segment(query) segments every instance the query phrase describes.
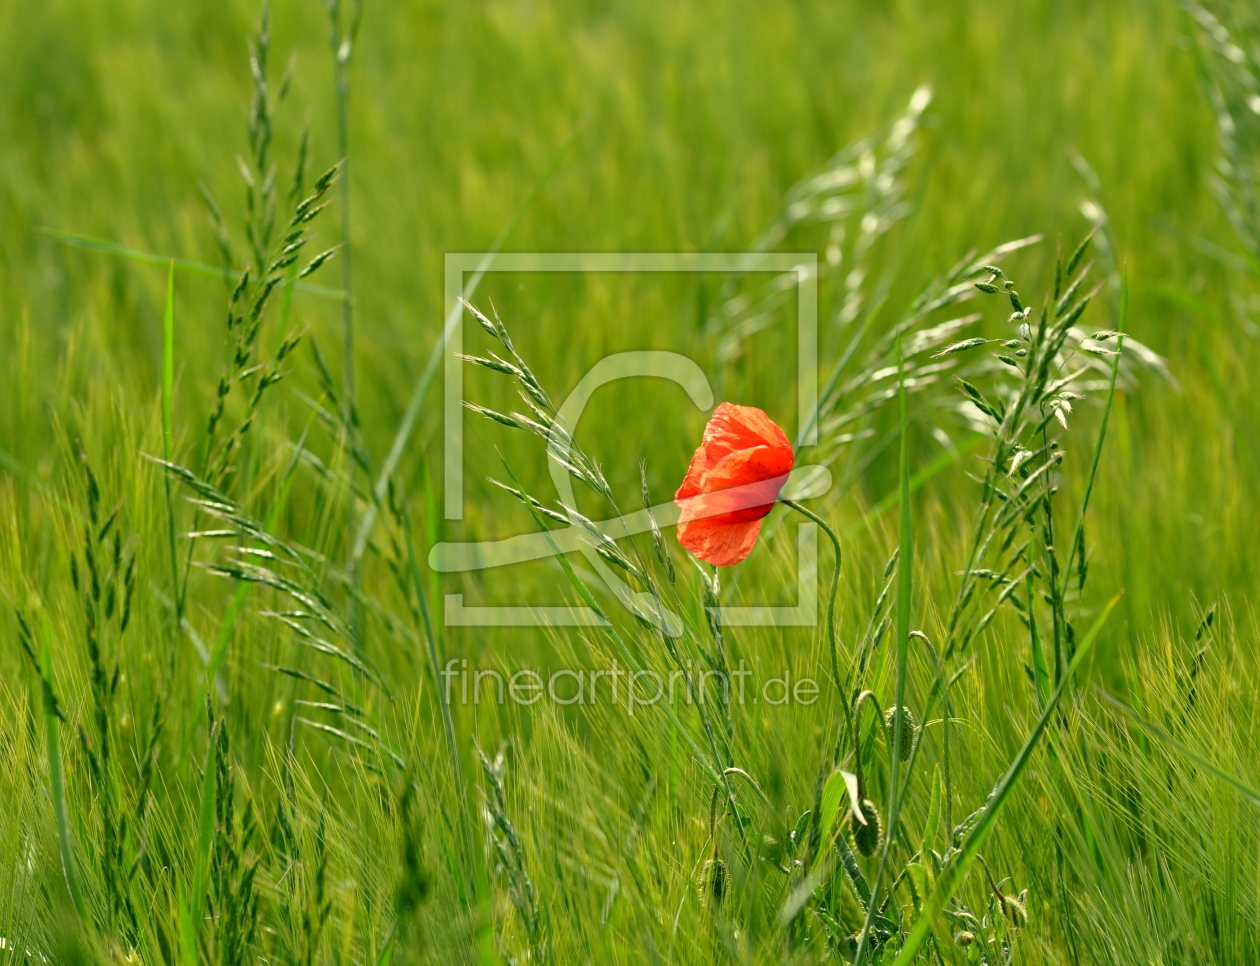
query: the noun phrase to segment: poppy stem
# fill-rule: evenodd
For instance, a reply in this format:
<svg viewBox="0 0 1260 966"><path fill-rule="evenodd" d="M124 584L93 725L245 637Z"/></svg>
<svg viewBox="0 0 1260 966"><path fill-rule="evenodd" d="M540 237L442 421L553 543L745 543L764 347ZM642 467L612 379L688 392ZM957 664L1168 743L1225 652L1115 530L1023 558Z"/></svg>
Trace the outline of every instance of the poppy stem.
<svg viewBox="0 0 1260 966"><path fill-rule="evenodd" d="M780 502L797 511L820 526L830 539L834 548L835 560L830 587L827 620L827 630L834 681L843 703L845 699L838 663L835 605L842 560L841 544L838 537L830 525L819 516L795 501L781 497Z"/></svg>

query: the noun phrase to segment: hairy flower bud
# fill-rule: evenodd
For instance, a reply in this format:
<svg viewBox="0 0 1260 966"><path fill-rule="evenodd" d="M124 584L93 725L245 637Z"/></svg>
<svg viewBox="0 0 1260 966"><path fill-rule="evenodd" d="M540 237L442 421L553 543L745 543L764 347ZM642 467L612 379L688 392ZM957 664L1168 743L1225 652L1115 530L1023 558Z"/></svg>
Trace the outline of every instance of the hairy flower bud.
<svg viewBox="0 0 1260 966"><path fill-rule="evenodd" d="M917 727L915 719L909 708L902 705L901 710L901 724L900 743L898 751L898 758L903 761L908 759L913 749ZM895 727L897 718L896 707L889 707L883 715L889 742L895 740Z"/></svg>
<svg viewBox="0 0 1260 966"><path fill-rule="evenodd" d="M862 815L865 819L865 825L855 814L851 820L851 830L856 850L863 856L868 857L874 855L878 848L882 839L882 831L881 818L878 810L872 801L864 798L861 803L861 809Z"/></svg>
<svg viewBox="0 0 1260 966"><path fill-rule="evenodd" d="M1024 928L1027 924L1028 918L1026 904L1027 890L1023 890L1018 897L1006 895L1001 895L1001 905L1004 913L1013 928Z"/></svg>
<svg viewBox="0 0 1260 966"><path fill-rule="evenodd" d="M711 858L704 863L697 881L697 887L701 903L716 910L720 909L725 899L729 886L729 871L725 862L719 858Z"/></svg>

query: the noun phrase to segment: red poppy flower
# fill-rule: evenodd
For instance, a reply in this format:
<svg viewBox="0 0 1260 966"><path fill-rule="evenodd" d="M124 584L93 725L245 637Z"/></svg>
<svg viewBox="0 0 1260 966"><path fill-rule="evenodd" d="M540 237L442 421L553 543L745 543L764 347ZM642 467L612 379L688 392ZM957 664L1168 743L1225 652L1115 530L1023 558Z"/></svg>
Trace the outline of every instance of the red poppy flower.
<svg viewBox="0 0 1260 966"><path fill-rule="evenodd" d="M683 547L700 559L717 566L732 566L744 560L755 545L763 519L771 510L794 464L792 445L783 431L761 409L723 402L716 408L705 429L702 444L695 452L686 475L674 498L681 511L677 535Z"/></svg>

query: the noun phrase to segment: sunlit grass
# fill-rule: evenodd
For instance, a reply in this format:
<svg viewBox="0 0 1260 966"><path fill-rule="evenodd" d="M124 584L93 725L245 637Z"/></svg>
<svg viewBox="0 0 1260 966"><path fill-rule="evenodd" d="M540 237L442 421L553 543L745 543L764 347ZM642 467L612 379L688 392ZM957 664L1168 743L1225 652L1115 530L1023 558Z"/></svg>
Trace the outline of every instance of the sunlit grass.
<svg viewBox="0 0 1260 966"><path fill-rule="evenodd" d="M1257 684L1253 497L1260 471L1248 158L1257 146L1246 77L1213 22L1169 4L755 5L370 5L339 68L320 5L273 8L266 87L249 77L246 38L260 51L257 8L127 2L113 16L76 1L0 9L0 773L0 959L135 962L836 962L860 946L889 964L910 935L927 963L1254 963L1260 948ZM465 519L443 519L441 369L425 371L444 324L442 253L468 251L740 251L765 247L819 254L821 437L796 462L829 464L834 488L801 504L833 525L842 542L835 663L824 625L831 550L820 538L817 627L723 627L725 608L797 603L797 521L778 507L746 564L698 573L668 527L606 548L602 560L683 621L680 637L659 634L623 610L580 555L444 576L427 567L435 542L496 539L557 524L544 441L466 412ZM497 351L556 404L608 352L669 348L702 364L718 398L764 408L797 439L794 306L760 273L733 275L488 274L469 300L504 322L520 358L465 314L465 352ZM577 507L593 521L671 501L706 418L675 385L639 379L602 388L578 427ZM816 702L655 705L441 700L449 661L473 671L750 668L754 692L771 677L818 682ZM1015 398L1033 345L1011 310L1065 320L1097 280L1082 329L1126 331L1124 367L1099 354L1069 414L995 433L977 406ZM446 593L469 605L587 605L612 617L611 628L445 627ZM553 408L506 373L466 365L468 400L544 422ZM1016 597L1036 604L1031 629L988 580L1028 541ZM847 808L865 796L901 834L858 844ZM1030 516L979 525L1045 463ZM1089 278L1060 308L1056 263ZM1222 208L1210 187L1222 149L1230 160ZM1235 141L1219 141L1216 110L1237 116ZM349 179L333 188L339 145L349 146ZM343 373L347 329L353 333L355 380ZM539 500L531 505L483 479L490 475ZM332 251L349 231L354 273ZM1097 225L1090 250L1072 265L1074 244ZM1066 335L1068 349L1117 346Z"/></svg>

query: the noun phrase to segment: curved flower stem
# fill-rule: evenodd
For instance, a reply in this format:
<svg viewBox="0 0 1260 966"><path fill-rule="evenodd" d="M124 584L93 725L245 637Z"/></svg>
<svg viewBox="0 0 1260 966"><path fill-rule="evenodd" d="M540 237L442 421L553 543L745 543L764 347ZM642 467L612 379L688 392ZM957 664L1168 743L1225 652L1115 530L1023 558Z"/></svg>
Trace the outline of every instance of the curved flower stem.
<svg viewBox="0 0 1260 966"><path fill-rule="evenodd" d="M830 539L833 545L835 554L835 563L830 584L827 620L827 631L834 680L843 705L846 700L838 664L835 605L842 560L841 544L838 537L830 525L818 515L793 500L781 498L780 502L800 513L820 526Z"/></svg>

